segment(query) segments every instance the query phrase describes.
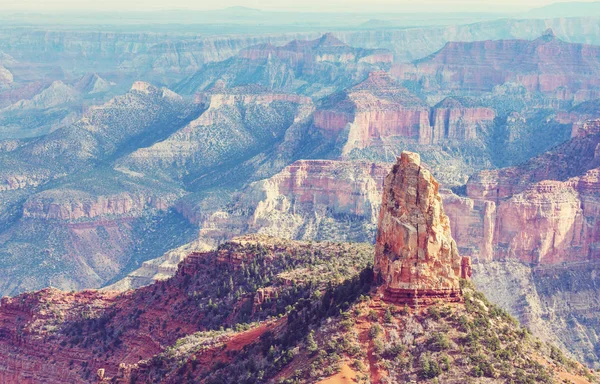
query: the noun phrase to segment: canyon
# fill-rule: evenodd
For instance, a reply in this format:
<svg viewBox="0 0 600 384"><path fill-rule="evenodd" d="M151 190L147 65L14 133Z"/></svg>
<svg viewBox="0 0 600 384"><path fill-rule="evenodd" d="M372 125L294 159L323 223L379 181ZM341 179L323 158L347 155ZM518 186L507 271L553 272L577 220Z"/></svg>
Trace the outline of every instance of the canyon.
<svg viewBox="0 0 600 384"><path fill-rule="evenodd" d="M522 166L476 175L467 183L466 195L458 195L448 189L441 188L440 193L458 251L462 255L472 257L473 282L493 300L509 310L537 334L560 345L588 364L595 363L596 325L594 306L586 303L596 292L593 281L598 262L594 260L596 185L594 162L598 140L596 129L597 121L585 124L592 134L582 138L578 137ZM383 192L384 178L393 165L384 163L359 163L347 161L304 161L294 164L272 178L256 183L240 194L228 208L202 217L195 215L201 228L198 247L212 247L224 241L231 235L254 232L299 239L325 239L339 241L375 241L375 229ZM185 253L171 253L155 262L149 262L131 275L135 282L131 287L149 284L157 277L163 279L171 274L161 266L175 266L185 257ZM572 288L574 275L583 279L581 288ZM577 309L569 307L566 302L577 303Z"/></svg>
<svg viewBox="0 0 600 384"><path fill-rule="evenodd" d="M372 20L362 24L329 29L318 25L286 27L267 24L251 35L237 21L218 34L219 26L189 25L185 33L168 26L119 25L97 32L94 25L3 26L0 32L0 279L0 307L0 339L8 381L57 382L178 382L188 375L218 382L219 374L234 378L249 360L242 347L257 348L256 337L265 333L275 352L254 362L273 381L300 369L299 381L331 377L321 367L307 374L305 361L338 367L334 362L310 354L287 329L314 330L317 343L351 331L323 327L315 311L331 293L329 318L355 321L358 344L403 375L395 380L428 380L420 372L430 334L448 328L456 346L472 332L457 320L460 316L519 329L495 302L545 342L552 342L589 367L598 368L597 261L600 109L599 58L600 31L597 16L556 19L505 19L461 25L394 27L400 20ZM417 358L411 368L376 350L367 333L378 323L370 312L378 314L388 345L399 343L386 318L388 311L401 329L428 331L398 334L406 345L420 345L398 354L404 359ZM553 373L589 375L582 367L544 359L557 351L542 343L539 357ZM353 359L371 368L370 360L344 354L343 372L364 375ZM363 272L374 256L378 294L366 292L374 286ZM532 380L542 380L544 371L517 359ZM448 380L486 368L478 365L461 372L454 363ZM374 379L389 373L379 365L368 372ZM423 304L455 315L431 316ZM395 189L385 185L386 174L394 168ZM443 364L441 351L429 351L435 364ZM495 360L493 369L518 377ZM288 371L276 372L286 360L294 360ZM30 358L21 360L22 348L30 348ZM234 10L243 19L253 10ZM413 270L408 264L427 261ZM509 337L495 327L492 334ZM329 285L346 287L331 292Z"/></svg>
<svg viewBox="0 0 600 384"><path fill-rule="evenodd" d="M468 279L468 259L458 257L438 192L438 184L425 169L421 169L418 154L404 152L387 178L376 251L368 244L289 241L261 235L249 235L226 242L213 251L189 253L171 279L125 293L89 291L70 293L49 289L0 300L0 372L3 380L18 382L114 382L179 382L184 378L202 381L224 380L234 382L244 377L259 381L290 378L310 382L333 376L345 369L376 379L385 375L409 380L442 377L452 380L485 376L495 382L503 382L504 378L526 375L533 380L554 380L568 376L584 383L595 380L594 374L579 364L569 360L555 347L528 340L525 329L515 329L515 321L465 282L458 287L458 275ZM386 247L402 246L417 267L430 272L416 275L417 291L440 288L433 274L447 277L457 295L466 301L450 306L433 300L418 308L400 311L378 299L378 289L407 276L399 270L385 269ZM431 362L445 361L441 351L452 351L457 362L465 351L482 350L494 359L485 366L474 360L466 368L459 364L448 365L441 371L431 371ZM395 354L399 359L412 358L419 364L406 370L391 363L380 367L375 361L390 361L389 353L373 348L367 338L382 342L413 345ZM315 351L325 339L340 340L344 337L358 349L365 348L369 355L356 355L349 346L331 346L318 358ZM409 235L413 249L389 225L394 219L409 229L425 224L426 232L413 231L417 237ZM504 367L490 348L514 350L510 355L513 364ZM457 344L474 337L471 333L477 327L482 344L468 342L460 349ZM217 285L211 277L216 271L225 278ZM399 324L411 324L399 336ZM263 369L243 369L251 362ZM496 347L487 347L492 339L496 340ZM446 338L436 337L445 328ZM375 254L375 270L370 266ZM334 364L333 369L322 369L330 364ZM378 276L385 282L380 287Z"/></svg>

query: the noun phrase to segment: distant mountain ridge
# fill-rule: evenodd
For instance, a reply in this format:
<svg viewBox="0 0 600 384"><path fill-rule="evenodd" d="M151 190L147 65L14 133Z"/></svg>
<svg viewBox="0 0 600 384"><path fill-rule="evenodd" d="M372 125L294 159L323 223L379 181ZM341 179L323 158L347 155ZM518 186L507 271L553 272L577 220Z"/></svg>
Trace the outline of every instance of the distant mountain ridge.
<svg viewBox="0 0 600 384"><path fill-rule="evenodd" d="M551 18L582 17L586 17L600 14L600 2L596 1L592 2L586 2L575 1L571 2L559 2L542 7L533 9L521 16L524 17Z"/></svg>

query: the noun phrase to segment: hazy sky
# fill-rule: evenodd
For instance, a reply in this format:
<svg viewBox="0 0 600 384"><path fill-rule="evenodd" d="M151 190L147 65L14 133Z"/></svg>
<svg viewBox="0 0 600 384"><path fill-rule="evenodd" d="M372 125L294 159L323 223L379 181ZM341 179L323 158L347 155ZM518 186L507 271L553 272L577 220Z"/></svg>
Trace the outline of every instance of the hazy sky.
<svg viewBox="0 0 600 384"><path fill-rule="evenodd" d="M443 12L452 11L520 11L542 6L557 2L557 0L217 0L104 0L0 0L0 10L27 10L31 11L66 10L119 10L126 11L137 10L192 9L199 10L221 8L233 6L243 6L268 10L337 11L385 11L406 12L433 11ZM595 1L593 0L579 0L583 1Z"/></svg>

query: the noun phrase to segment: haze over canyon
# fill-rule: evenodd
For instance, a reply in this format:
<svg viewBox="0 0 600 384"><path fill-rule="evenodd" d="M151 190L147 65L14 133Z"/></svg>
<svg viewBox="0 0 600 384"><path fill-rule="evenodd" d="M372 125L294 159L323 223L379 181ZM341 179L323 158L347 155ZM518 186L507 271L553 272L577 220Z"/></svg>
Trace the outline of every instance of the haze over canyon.
<svg viewBox="0 0 600 384"><path fill-rule="evenodd" d="M430 12L298 12L240 7L206 11L120 12L7 12L0 17L0 297L0 383L413 383L585 383L597 381L600 358L600 25L598 2L552 4L529 10Z"/></svg>

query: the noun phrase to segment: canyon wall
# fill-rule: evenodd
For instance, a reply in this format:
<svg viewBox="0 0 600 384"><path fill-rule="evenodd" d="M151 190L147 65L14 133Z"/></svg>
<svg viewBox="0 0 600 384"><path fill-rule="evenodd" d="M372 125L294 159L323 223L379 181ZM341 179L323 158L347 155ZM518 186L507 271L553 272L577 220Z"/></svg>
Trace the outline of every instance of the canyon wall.
<svg viewBox="0 0 600 384"><path fill-rule="evenodd" d="M423 145L471 141L482 138L480 131L491 124L496 116L494 110L486 107L466 106L455 98L447 98L431 109L424 101L393 80L386 72L371 72L365 81L340 94L332 96L318 107L314 116L314 126L324 131L328 136L339 134L343 131L347 130L347 141L342 152L347 155L354 149L363 149L380 145L393 138L399 138Z"/></svg>
<svg viewBox="0 0 600 384"><path fill-rule="evenodd" d="M467 186L465 197L448 195L446 207L450 216L457 216L454 233L463 251L482 260L515 259L531 265L547 265L595 260L600 256L597 250L600 237L597 221L598 207L597 192L600 187L598 148L600 141L597 131L598 121L587 122L586 131L592 132L584 137L578 137L521 166L493 171L481 172L470 179Z"/></svg>
<svg viewBox="0 0 600 384"><path fill-rule="evenodd" d="M425 90L454 91L464 90L484 92L492 91L495 86L513 82L523 85L530 92L538 92L550 95L560 100L582 100L585 91L592 91L587 95L593 97L595 91L600 90L600 82L597 75L600 70L600 47L593 45L577 44L565 42L556 37L553 30L548 30L540 37L534 40L497 40L470 42L450 42L437 52L411 64L399 64L391 73L404 80L418 81Z"/></svg>

